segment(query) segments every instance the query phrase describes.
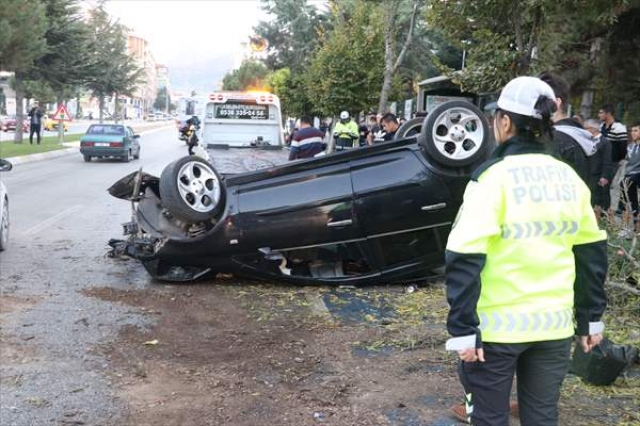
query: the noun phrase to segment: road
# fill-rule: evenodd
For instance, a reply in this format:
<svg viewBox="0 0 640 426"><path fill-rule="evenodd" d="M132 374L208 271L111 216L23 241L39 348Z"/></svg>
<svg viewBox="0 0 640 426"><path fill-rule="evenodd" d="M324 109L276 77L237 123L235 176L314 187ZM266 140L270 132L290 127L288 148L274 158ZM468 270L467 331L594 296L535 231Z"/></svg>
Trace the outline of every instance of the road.
<svg viewBox="0 0 640 426"><path fill-rule="evenodd" d="M105 189L119 178L142 167L152 173L159 173L167 163L186 154L186 148L176 140L173 128L144 134L141 139L141 160L128 163L97 161L84 163L80 154L60 157L45 161L20 165L2 176L10 194L11 227L9 249L0 254L1 301L0 312L21 311L16 316L2 319L2 376L0 418L2 425L35 425L48 424L50 418L73 421L73 413L83 414L92 419L88 424L97 424L119 410L103 397L109 394L108 385L95 371L97 361L86 351L117 324L144 324L144 320L122 308L83 297L77 291L96 284L121 286L144 285L148 278L140 271L112 270L111 265L103 259L108 239L121 235L120 224L129 219L126 204L109 196ZM33 407L48 407L48 410L34 410ZM94 318L100 318L100 324L93 323ZM14 382L16 387L5 385Z"/></svg>

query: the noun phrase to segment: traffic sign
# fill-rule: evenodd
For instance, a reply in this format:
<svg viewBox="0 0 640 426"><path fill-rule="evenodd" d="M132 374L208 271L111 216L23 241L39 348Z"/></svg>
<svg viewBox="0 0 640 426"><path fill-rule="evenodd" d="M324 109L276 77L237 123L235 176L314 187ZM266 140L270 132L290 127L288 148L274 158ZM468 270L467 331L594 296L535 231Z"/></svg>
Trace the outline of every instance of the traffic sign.
<svg viewBox="0 0 640 426"><path fill-rule="evenodd" d="M52 118L53 120L64 121L72 121L72 119L66 108L64 104L61 103Z"/></svg>

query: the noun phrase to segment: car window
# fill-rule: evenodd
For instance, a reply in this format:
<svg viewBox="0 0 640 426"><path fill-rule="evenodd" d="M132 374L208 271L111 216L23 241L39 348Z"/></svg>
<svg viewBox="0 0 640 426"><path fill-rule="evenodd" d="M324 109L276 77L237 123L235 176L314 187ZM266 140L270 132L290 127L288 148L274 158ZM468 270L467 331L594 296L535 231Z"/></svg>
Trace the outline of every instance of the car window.
<svg viewBox="0 0 640 426"><path fill-rule="evenodd" d="M125 131L123 126L109 125L91 125L87 131L87 134L95 134L116 135L124 135Z"/></svg>

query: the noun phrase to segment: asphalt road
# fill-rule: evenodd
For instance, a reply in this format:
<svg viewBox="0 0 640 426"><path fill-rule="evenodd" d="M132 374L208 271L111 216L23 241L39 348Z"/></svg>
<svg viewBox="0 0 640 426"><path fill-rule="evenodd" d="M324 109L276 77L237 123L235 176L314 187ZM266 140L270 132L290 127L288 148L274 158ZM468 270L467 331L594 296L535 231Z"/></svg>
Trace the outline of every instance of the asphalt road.
<svg viewBox="0 0 640 426"><path fill-rule="evenodd" d="M80 153L54 158L49 160L18 165L1 177L9 189L11 222L9 248L0 255L0 424L17 426L55 424L115 424L126 408L118 405L103 371L109 365L94 351L101 343L116 338L119 330L126 325L144 329L148 318L123 305L108 303L84 296L82 292L97 286L106 286L123 289L142 288L151 285L149 277L137 262L115 262L105 258L108 239L121 237L121 223L130 220L130 209L126 202L111 197L106 190L115 181L142 166L146 172L158 175L168 163L187 154L186 145L177 140L175 128L164 128L141 136L141 159L129 163L101 160L84 163ZM260 161L260 155L244 151L241 156L227 152L212 156L223 160L228 172L269 165L286 154L267 153L270 159Z"/></svg>

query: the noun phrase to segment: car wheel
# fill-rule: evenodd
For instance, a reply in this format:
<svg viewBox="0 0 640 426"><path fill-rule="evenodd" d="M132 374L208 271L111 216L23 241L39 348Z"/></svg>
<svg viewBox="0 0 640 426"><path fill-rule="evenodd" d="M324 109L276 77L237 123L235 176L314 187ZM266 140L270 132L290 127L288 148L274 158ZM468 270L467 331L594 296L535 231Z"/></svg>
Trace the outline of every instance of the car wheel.
<svg viewBox="0 0 640 426"><path fill-rule="evenodd" d="M90 155L83 155L84 162L91 162L92 158Z"/></svg>
<svg viewBox="0 0 640 426"><path fill-rule="evenodd" d="M136 153L137 154L134 154L133 158L136 159L140 159L140 149L138 149Z"/></svg>
<svg viewBox="0 0 640 426"><path fill-rule="evenodd" d="M225 205L226 191L220 174L205 160L196 156L187 156L175 161L167 166L163 171L160 178L159 189L163 207L167 209L174 217L191 222L200 222L215 218L223 211Z"/></svg>
<svg viewBox="0 0 640 426"><path fill-rule="evenodd" d="M410 137L418 136L421 131L423 123L423 118L417 117L407 121L400 126L397 130L395 134L394 139L400 139Z"/></svg>
<svg viewBox="0 0 640 426"><path fill-rule="evenodd" d="M448 167L461 167L468 166L486 158L493 148L492 139L489 133L489 126L486 118L476 106L466 101L449 101L438 106L425 118L420 139L427 153L435 162Z"/></svg>
<svg viewBox="0 0 640 426"><path fill-rule="evenodd" d="M122 157L122 160L126 163L130 162L132 158L132 154L131 150L128 150L126 155Z"/></svg>
<svg viewBox="0 0 640 426"><path fill-rule="evenodd" d="M5 198L0 218L0 252L6 249L8 244L9 232L9 203L8 198Z"/></svg>

